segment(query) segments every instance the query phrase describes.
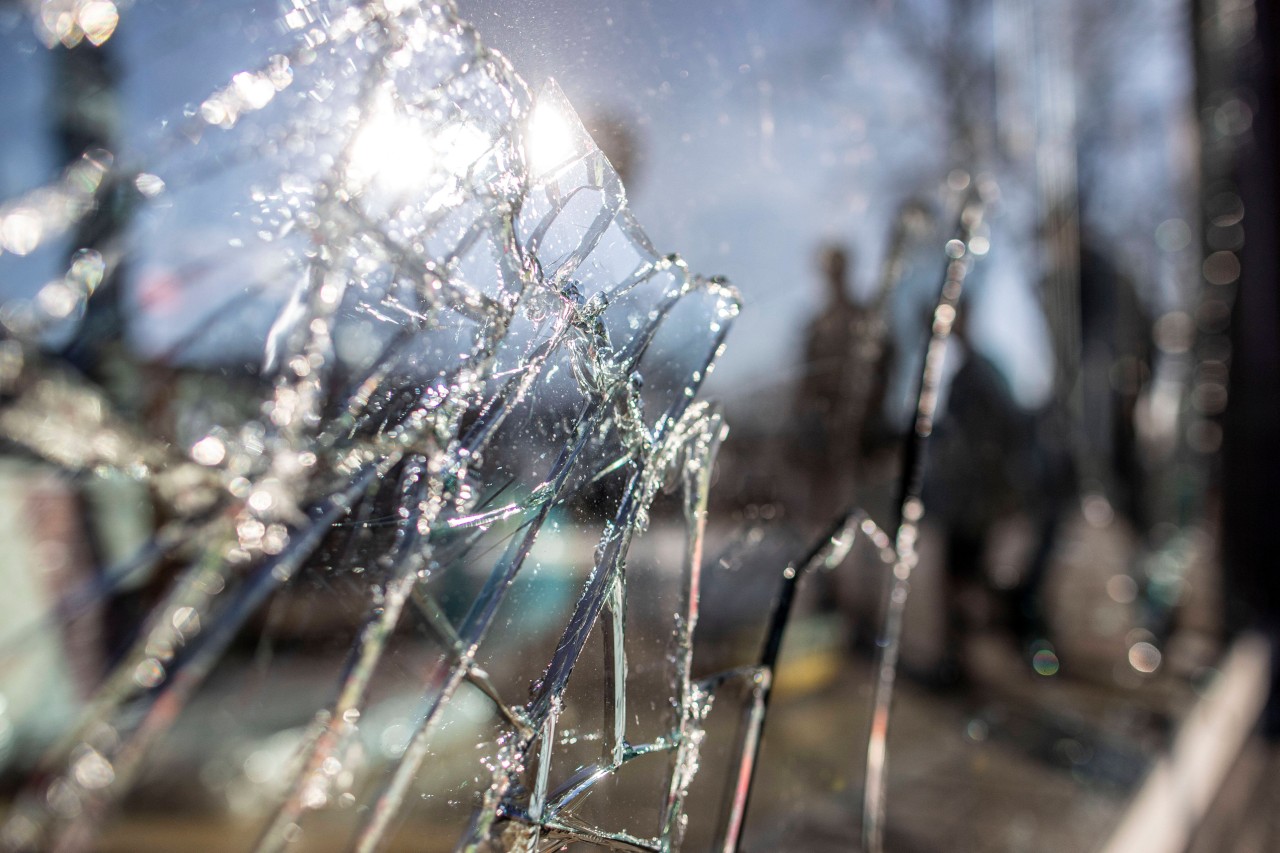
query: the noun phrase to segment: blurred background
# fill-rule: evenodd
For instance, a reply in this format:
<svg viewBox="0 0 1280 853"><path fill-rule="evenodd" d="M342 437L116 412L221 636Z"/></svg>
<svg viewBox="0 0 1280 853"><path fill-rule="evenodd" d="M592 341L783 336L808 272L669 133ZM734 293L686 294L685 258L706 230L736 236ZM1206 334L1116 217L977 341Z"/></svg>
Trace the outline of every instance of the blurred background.
<svg viewBox="0 0 1280 853"><path fill-rule="evenodd" d="M798 560L844 510L859 506L891 538L898 524L925 354L962 205L981 198L983 224L964 238L974 261L951 329L921 482L923 506L889 745L886 848L893 851L1280 850L1274 659L1280 650L1280 599L1271 558L1280 413L1280 304L1277 300L1276 15L1261 0L736 2L458 1L458 12L535 90L553 78L622 179L630 207L656 247L736 286L745 306L701 395L721 401L729 429L712 476L696 675L755 660L783 566ZM40 338L49 361L97 388L116 416L162 444L195 454L216 425L253 423L271 384L263 354L291 291L254 193L275 174L214 136L174 155L164 135L208 108L207 95L290 44L305 2L0 2L0 321L9 331L87 246L111 260L87 307L67 308ZM170 517L149 475L77 469L20 437L99 421L70 402L56 418L30 422L10 397L0 401L0 525L0 790L12 801L75 721L175 575L165 560L104 583L102 566L127 565ZM84 850L249 850L295 771L302 732L330 695L369 606L360 574L313 569L291 579L250 619ZM742 848L749 850L858 849L873 673L892 576L874 543L861 542L841 564L805 579L783 650ZM539 544L538 567L484 665L496 682L520 696L542 671L524 651L553 643L591 567L600 497L585 492ZM298 849L345 849L366 788L405 750L430 632L399 630L366 715L343 800L317 812ZM477 803L475 750L495 737L481 698L457 693L393 847L449 850ZM53 240L34 234L19 202L97 148L130 162L161 149L165 166L100 199L78 228ZM664 497L627 560L632 577L655 576L650 607L628 614L639 633L660 636L679 561L680 506ZM694 787L685 850L709 848L738 718L725 698ZM656 779L639 778L614 790L592 819L643 822ZM452 568L439 595L450 614L473 596L489 566L483 554ZM373 333L353 322L334 344L352 364L371 357ZM665 652L652 642L631 661L642 682ZM506 448L516 469L555 445ZM654 673L648 706L667 701Z"/></svg>

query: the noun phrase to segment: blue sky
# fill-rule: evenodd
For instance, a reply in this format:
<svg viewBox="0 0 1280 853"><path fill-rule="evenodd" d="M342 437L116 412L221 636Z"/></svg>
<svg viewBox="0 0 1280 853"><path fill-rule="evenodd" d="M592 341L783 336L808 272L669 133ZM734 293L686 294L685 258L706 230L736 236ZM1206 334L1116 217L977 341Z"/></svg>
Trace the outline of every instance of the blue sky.
<svg viewBox="0 0 1280 853"><path fill-rule="evenodd" d="M634 128L641 156L628 190L638 218L661 251L679 251L697 273L727 275L747 302L710 389L729 403L731 416L743 424L784 410L799 363L803 328L820 304L822 289L814 259L818 245L835 240L856 250L855 285L862 293L873 283L894 212L907 196L935 192L948 170L942 96L926 65L903 48L880 5L852 6L818 0L782 4L749 0L618 2L587 0L460 0L460 10L533 87L553 76L588 124L602 112L623 116ZM139 2L126 7L115 43L127 69L122 90L130 145L144 149L157 130L244 68L254 67L286 41L275 2ZM1128 120L1102 167L1111 191L1100 204L1120 231L1136 218L1125 206L1147 205L1145 231L1129 238L1139 249L1152 242L1150 228L1178 213L1168 175L1178 153L1175 131L1188 79L1185 57L1167 43L1169 35L1126 40L1128 70L1112 93ZM974 333L1028 403L1043 400L1049 376L1048 347L1034 289L1033 206L1026 190L1007 181L1005 213L994 221L993 248L974 279ZM187 264L220 269L192 286L205 305L223 301L254 263L252 251L231 246L249 228L235 217L253 180L243 174L216 187L192 188L199 204L183 202L145 218L138 281L163 303L165 275ZM0 113L10 118L1 129L0 197L8 198L47 178L52 170L41 106L48 97L48 63L24 22L7 6L0 24ZM4 293L30 289L56 270L57 250L44 259L0 258ZM194 326L202 315L179 306L134 330L153 349ZM926 274L903 297L925 302L931 283ZM1144 6L1169 17L1170 0L1144 0Z"/></svg>

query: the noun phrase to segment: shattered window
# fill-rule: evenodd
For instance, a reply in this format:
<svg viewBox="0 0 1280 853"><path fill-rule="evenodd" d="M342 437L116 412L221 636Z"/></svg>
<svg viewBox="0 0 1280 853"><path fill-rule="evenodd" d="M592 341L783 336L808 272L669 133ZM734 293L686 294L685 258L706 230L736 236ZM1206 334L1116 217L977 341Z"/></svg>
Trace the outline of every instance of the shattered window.
<svg viewBox="0 0 1280 853"><path fill-rule="evenodd" d="M1236 196L1218 186L1206 259L1194 207L1193 64L1184 8L1153 0L1117 12L1099 4L707 4L376 0L200 3L33 0L0 8L0 146L0 537L7 594L0 606L0 845L11 850L1099 850L1126 837L1150 780L1203 696L1241 684L1234 706L1256 715L1265 654L1223 642L1211 488L1225 398ZM1237 31L1195 46L1224 68ZM1243 121L1226 94L1213 115L1227 137Z"/></svg>

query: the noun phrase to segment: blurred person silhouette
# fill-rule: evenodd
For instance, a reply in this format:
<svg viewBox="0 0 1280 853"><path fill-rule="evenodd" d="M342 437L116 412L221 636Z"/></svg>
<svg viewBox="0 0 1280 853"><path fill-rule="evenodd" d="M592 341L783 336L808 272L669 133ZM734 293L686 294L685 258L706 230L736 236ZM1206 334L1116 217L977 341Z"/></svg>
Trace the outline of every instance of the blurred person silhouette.
<svg viewBox="0 0 1280 853"><path fill-rule="evenodd" d="M1000 591L1006 623L1025 653L1052 649L1042 599L1042 587L1072 477L1070 458L1058 422L1048 411L1033 412L1018 405L1006 376L971 340L970 325L971 300L965 299L958 309L946 358L953 364L927 454L924 493L927 518L942 529L945 541L944 622L943 652L934 672L922 675L939 687L962 683L969 672L964 657L965 638L970 629L965 592L989 586L990 550L998 525L1019 515L1028 521L1032 536L1030 550L1011 587Z"/></svg>
<svg viewBox="0 0 1280 853"><path fill-rule="evenodd" d="M1088 228L1081 234L1080 259L1080 325L1084 436L1091 459L1082 487L1106 496L1116 512L1142 531L1149 519L1135 413L1139 400L1150 379L1153 348L1151 319L1138 294L1135 280L1126 273L1103 238Z"/></svg>
<svg viewBox="0 0 1280 853"><path fill-rule="evenodd" d="M1129 581L1136 595L1123 616L1125 627L1104 630L1096 625L1060 638L1066 655L1078 654L1085 663L1092 657L1086 637L1108 635L1119 641L1127 631L1141 629L1157 641L1174 628L1176 610L1169 595L1143 571L1145 547L1159 544L1148 540L1158 509L1152 502L1170 499L1146 488L1148 449L1143 448L1138 431L1138 404L1149 391L1153 356L1152 323L1138 292L1138 281L1110 238L1087 225L1081 229L1077 250L1076 312L1062 311L1050 319L1058 325L1057 337L1069 345L1060 349L1056 398L1060 424L1065 426L1074 478L1059 494L1064 540L1083 544L1079 547L1065 548L1051 556L1053 574L1087 582L1072 585L1077 591L1088 587L1089 579ZM1079 624L1088 594L1081 592L1062 599L1067 607L1058 614Z"/></svg>
<svg viewBox="0 0 1280 853"><path fill-rule="evenodd" d="M68 265L84 253L110 259L72 335L57 347L56 356L75 369L110 400L115 411L144 431L155 435L158 418L147 420L148 414L165 406L172 383L162 369L140 365L129 344L130 312L128 293L131 271L125 244L138 199L133 180L109 169L91 207L72 229L68 243ZM97 624L100 668L126 648L150 606L148 586L157 586L157 573L139 573L126 583L112 584L105 581L108 566L127 560L142 547L154 526L153 502L147 485L119 472L103 472L78 482L79 508L83 515L82 543L89 553L88 571L107 585L108 592L91 609ZM116 41L96 44L88 39L52 52L54 84L50 99L56 155L68 166L86 157L112 162L110 152L117 151L125 118L120 91L127 73ZM76 655L86 662L91 657L87 651ZM74 622L66 630L76 630Z"/></svg>
<svg viewBox="0 0 1280 853"><path fill-rule="evenodd" d="M849 270L852 254L839 245L827 245L819 251L819 265L828 297L808 327L804 346L802 374L797 400L802 440L796 444L799 461L809 484L809 508L825 516L838 511L851 500L872 440L873 426L878 426L886 390L889 357L882 299L863 305L850 296Z"/></svg>

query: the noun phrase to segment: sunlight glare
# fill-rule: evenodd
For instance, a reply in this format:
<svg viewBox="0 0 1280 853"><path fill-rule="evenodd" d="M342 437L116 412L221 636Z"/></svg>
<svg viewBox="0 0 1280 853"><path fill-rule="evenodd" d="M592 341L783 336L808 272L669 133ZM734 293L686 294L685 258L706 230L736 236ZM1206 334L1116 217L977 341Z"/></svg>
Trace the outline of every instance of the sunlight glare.
<svg viewBox="0 0 1280 853"><path fill-rule="evenodd" d="M377 107L359 130L351 147L348 174L356 182L362 184L378 183L382 189L432 191L453 180L462 179L493 145L491 137L473 124L457 122L437 128L397 110L389 98L381 98Z"/></svg>
<svg viewBox="0 0 1280 853"><path fill-rule="evenodd" d="M530 118L526 140L527 152L531 173L534 177L546 174L562 166L576 154L578 149L572 127L564 115L554 106L546 100L541 100L535 107Z"/></svg>

